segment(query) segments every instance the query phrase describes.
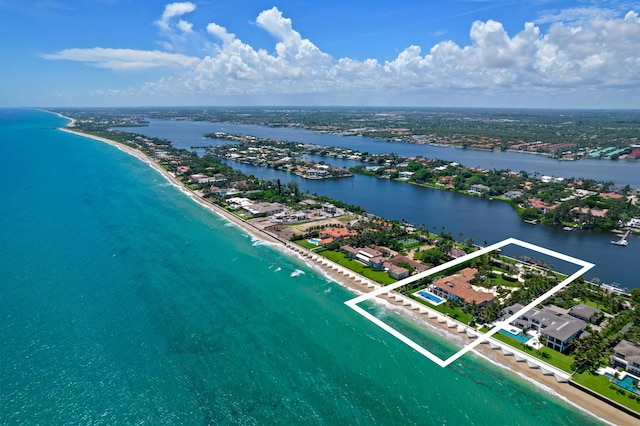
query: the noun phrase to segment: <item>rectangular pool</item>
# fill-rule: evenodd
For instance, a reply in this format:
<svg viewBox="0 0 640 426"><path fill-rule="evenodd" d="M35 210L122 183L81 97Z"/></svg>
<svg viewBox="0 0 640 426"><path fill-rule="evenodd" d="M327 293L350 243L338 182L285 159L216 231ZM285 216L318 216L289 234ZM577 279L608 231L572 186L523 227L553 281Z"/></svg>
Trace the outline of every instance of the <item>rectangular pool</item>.
<svg viewBox="0 0 640 426"><path fill-rule="evenodd" d="M523 343L527 343L532 337L527 335L520 332L516 334L502 328L499 332L505 335Z"/></svg>
<svg viewBox="0 0 640 426"><path fill-rule="evenodd" d="M428 292L424 290L422 290L417 292L417 293L420 297L437 306L445 302L445 300L439 297L432 293Z"/></svg>

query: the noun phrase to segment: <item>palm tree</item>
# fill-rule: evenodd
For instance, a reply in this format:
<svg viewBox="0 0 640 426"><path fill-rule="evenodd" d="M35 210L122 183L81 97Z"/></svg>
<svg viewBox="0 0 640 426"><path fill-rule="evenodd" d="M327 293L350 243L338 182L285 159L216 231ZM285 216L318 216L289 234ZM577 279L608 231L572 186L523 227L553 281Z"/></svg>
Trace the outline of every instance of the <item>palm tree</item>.
<svg viewBox="0 0 640 426"><path fill-rule="evenodd" d="M546 342L546 337L542 334L540 334L538 339L539 343L543 346L546 346L547 340Z"/></svg>

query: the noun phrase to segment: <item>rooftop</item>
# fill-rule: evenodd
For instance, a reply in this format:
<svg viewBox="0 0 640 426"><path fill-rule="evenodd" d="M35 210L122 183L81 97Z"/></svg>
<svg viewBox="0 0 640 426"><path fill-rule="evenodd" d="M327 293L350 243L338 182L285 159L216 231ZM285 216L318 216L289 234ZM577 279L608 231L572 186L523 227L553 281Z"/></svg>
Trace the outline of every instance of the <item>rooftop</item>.
<svg viewBox="0 0 640 426"><path fill-rule="evenodd" d="M459 274L443 277L437 280L432 285L458 297L468 303L474 303L479 304L493 300L495 296L491 293L487 293L475 290L472 286L470 282L478 272L478 270L474 268L464 268Z"/></svg>

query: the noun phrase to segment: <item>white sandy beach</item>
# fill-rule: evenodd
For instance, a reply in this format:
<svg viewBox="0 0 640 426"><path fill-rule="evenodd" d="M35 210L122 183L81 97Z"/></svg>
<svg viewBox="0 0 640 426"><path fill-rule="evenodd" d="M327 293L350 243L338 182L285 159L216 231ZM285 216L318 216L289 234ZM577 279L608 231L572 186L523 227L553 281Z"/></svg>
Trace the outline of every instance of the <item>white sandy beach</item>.
<svg viewBox="0 0 640 426"><path fill-rule="evenodd" d="M292 250L293 245L280 240L275 236L256 227L221 208L209 202L184 186L178 179L142 152L115 141L83 133L66 127L60 130L103 142L112 145L125 152L138 158L148 164L164 176L168 181L204 207L220 215L252 235L270 243L277 245L308 262L332 280L357 294L367 293L372 290L362 283L366 278L358 276L354 271L346 275L340 272L341 268L337 270L328 262L330 266L315 262L302 255L305 249ZM566 383L560 383L552 376L545 375L538 369L531 369L526 362L517 362L514 356L504 356L500 350L492 350L486 343L477 346L474 352L511 371L517 375L539 385L541 389L551 393L606 422L618 425L629 425L640 424L639 420ZM423 319L433 326L445 331L457 338L467 339L466 334L459 334L435 320L429 320L427 315L422 315ZM76 123L70 117L63 117L72 121L70 125Z"/></svg>

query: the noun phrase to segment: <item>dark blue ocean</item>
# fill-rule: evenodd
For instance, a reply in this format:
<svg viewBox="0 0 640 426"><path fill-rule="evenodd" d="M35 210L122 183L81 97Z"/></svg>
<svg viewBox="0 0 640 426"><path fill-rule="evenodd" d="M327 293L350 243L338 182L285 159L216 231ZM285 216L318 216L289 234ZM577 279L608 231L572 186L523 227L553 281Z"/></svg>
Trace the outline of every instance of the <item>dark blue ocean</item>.
<svg viewBox="0 0 640 426"><path fill-rule="evenodd" d="M353 295L300 261L254 239L189 199L143 162L108 145L55 129L67 120L36 110L0 110L0 156L4 168L0 186L0 417L1 424L230 424L253 425L271 424L332 425L356 424L487 425L586 425L599 423L593 418L485 360L469 355L443 370L343 305ZM436 336L426 335L426 344L445 346Z"/></svg>

